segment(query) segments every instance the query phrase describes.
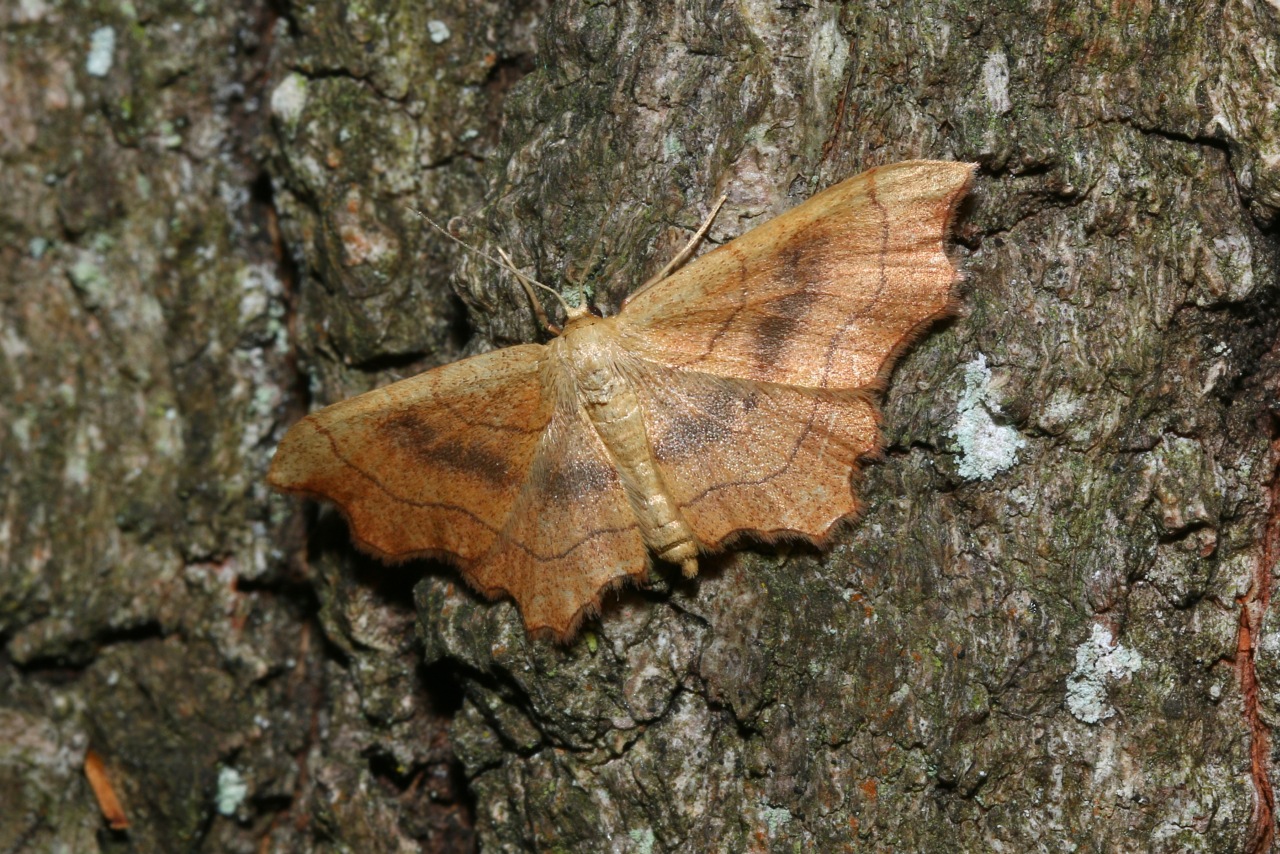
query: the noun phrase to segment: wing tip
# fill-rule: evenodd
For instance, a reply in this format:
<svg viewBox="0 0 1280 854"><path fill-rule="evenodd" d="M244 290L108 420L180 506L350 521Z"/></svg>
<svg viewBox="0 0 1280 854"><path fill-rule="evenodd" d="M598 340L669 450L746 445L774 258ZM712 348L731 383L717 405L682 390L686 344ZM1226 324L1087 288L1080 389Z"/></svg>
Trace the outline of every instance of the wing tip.
<svg viewBox="0 0 1280 854"><path fill-rule="evenodd" d="M942 196L943 202L939 209L941 220L936 251L944 255L952 271L945 298L938 310L920 320L899 339L889 351L882 362L876 376L867 388L881 392L888 386L889 380L899 360L907 350L939 324L957 315L962 303L960 286L969 280L967 275L952 258L947 245L952 242L959 208L971 189L980 164L975 162L916 160L898 163L891 166L914 166L945 167L953 180L950 190Z"/></svg>
<svg viewBox="0 0 1280 854"><path fill-rule="evenodd" d="M270 462L266 480L273 489L286 493L299 493L305 491L305 485L309 479L309 471L315 469L309 462L314 454L311 448L319 434L309 415L294 423L285 433L276 447Z"/></svg>

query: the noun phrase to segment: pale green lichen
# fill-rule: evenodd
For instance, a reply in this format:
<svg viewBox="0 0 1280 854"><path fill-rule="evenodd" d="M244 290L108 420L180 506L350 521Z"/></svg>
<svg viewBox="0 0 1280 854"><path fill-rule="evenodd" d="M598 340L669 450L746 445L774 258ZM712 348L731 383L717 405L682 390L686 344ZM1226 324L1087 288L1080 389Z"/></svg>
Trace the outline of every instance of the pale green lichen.
<svg viewBox="0 0 1280 854"><path fill-rule="evenodd" d="M634 851L638 854L652 854L656 840L654 832L649 828L642 828L629 831L628 835L634 846Z"/></svg>
<svg viewBox="0 0 1280 854"><path fill-rule="evenodd" d="M74 286L84 295L86 305L90 308L98 308L108 303L112 289L110 279L102 267L99 260L90 253L85 252L68 268L68 273Z"/></svg>
<svg viewBox="0 0 1280 854"><path fill-rule="evenodd" d="M157 124L158 140L163 147L170 149L175 149L181 146L183 141L182 135L178 133L173 123L167 120L162 120Z"/></svg>
<svg viewBox="0 0 1280 854"><path fill-rule="evenodd" d="M1107 701L1106 682L1134 675L1142 666L1143 660L1140 654L1117 643L1108 628L1094 623L1090 638L1076 648L1076 668L1068 679L1066 701L1069 712L1083 723L1094 724L1113 716L1116 712Z"/></svg>
<svg viewBox="0 0 1280 854"><path fill-rule="evenodd" d="M109 72L113 64L116 39L116 33L112 27L105 26L94 30L90 37L90 47L85 66L86 72L92 76L99 77L105 77Z"/></svg>
<svg viewBox="0 0 1280 854"><path fill-rule="evenodd" d="M663 154L666 159L676 159L682 156L686 152L683 143L675 133L671 133L663 138Z"/></svg>
<svg viewBox="0 0 1280 854"><path fill-rule="evenodd" d="M217 810L221 815L228 816L234 815L243 802L248 792L248 785L236 769L225 765L219 770L215 800Z"/></svg>
<svg viewBox="0 0 1280 854"><path fill-rule="evenodd" d="M779 807L765 807L762 812L766 823L771 834L775 833L790 822L792 818L792 814L788 809Z"/></svg>
<svg viewBox="0 0 1280 854"><path fill-rule="evenodd" d="M308 84L306 78L297 73L290 73L273 91L270 98L271 110L285 125L290 126L294 125L300 117L306 105Z"/></svg>
<svg viewBox="0 0 1280 854"><path fill-rule="evenodd" d="M16 417L11 421L10 426L11 434L17 443L19 449L24 453L30 452L31 446L31 422L29 418L25 417Z"/></svg>
<svg viewBox="0 0 1280 854"><path fill-rule="evenodd" d="M987 480L1016 464L1018 451L1025 446L1025 440L1011 427L995 423L991 413L999 414L1001 410L994 400L991 388L992 374L986 363L985 355L981 354L965 366L965 389L957 404L958 418L950 433L959 446L958 473L966 479Z"/></svg>

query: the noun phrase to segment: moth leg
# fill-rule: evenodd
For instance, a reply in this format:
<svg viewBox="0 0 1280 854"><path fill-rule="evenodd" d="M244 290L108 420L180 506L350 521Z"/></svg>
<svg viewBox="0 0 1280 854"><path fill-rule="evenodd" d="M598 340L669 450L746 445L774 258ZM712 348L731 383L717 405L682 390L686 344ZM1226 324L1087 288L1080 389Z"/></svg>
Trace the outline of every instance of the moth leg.
<svg viewBox="0 0 1280 854"><path fill-rule="evenodd" d="M656 274L648 280L629 296L628 300L632 299L649 288L666 278L670 273L684 263L692 254L711 226L718 212L727 199L727 194L723 194L715 204L709 214L692 237L680 251Z"/></svg>

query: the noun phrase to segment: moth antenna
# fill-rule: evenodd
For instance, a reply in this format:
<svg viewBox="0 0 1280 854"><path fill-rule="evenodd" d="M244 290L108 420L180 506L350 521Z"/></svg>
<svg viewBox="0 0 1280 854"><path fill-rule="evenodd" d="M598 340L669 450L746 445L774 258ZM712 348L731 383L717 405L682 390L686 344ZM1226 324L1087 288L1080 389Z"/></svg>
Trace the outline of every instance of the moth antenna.
<svg viewBox="0 0 1280 854"><path fill-rule="evenodd" d="M412 207L407 208L447 238L497 266L507 269L523 287L530 300L538 320L552 335L557 336L563 331L560 327L550 322L541 303L534 294L532 286L541 287L557 298L568 316L572 316L573 312L560 294L552 288L524 274L518 270L506 252L500 248L497 250L502 260L497 259L455 236L424 213Z"/></svg>
<svg viewBox="0 0 1280 854"><path fill-rule="evenodd" d="M536 296L533 286L541 287L553 295L561 304L567 317L573 317L574 313L560 294L553 289L537 281L525 276L517 270L509 255L500 246L497 251L525 291L538 322L554 336L558 336L563 332L562 328L551 322L541 302Z"/></svg>
<svg viewBox="0 0 1280 854"><path fill-rule="evenodd" d="M656 274L643 284L626 299L629 301L664 279L674 270L684 263L692 254L698 245L709 230L717 214L727 199L727 194L723 194L714 205L708 215L695 233L682 249Z"/></svg>

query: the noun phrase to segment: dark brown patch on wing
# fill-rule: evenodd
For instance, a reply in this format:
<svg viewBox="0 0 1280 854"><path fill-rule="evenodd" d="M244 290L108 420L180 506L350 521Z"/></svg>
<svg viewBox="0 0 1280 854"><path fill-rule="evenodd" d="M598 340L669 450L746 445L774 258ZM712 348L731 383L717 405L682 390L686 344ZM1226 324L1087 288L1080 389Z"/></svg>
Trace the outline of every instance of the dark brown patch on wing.
<svg viewBox="0 0 1280 854"><path fill-rule="evenodd" d="M438 432L425 417L410 411L396 411L380 420L382 429L398 448L416 454L420 449L431 446L437 441Z"/></svg>
<svg viewBox="0 0 1280 854"><path fill-rule="evenodd" d="M808 309L817 299L815 295L803 290L798 290L765 302L760 309L764 315L755 325L751 332L751 351L760 365L768 365L777 361L797 329L804 319Z"/></svg>
<svg viewBox="0 0 1280 854"><path fill-rule="evenodd" d="M498 487L512 483L515 477L503 456L478 444L455 441L447 443L439 440L439 432L429 421L412 412L399 412L382 421L382 428L397 448L409 458L417 461L425 468L438 466L463 474L470 474Z"/></svg>
<svg viewBox="0 0 1280 854"><path fill-rule="evenodd" d="M594 458L576 455L548 460L543 491L548 499L558 503L572 503L589 494L602 492L616 485L618 476L614 470Z"/></svg>
<svg viewBox="0 0 1280 854"><path fill-rule="evenodd" d="M463 473L473 473L492 484L500 486L514 482L513 474L509 469L505 458L478 445L470 445L462 444L455 448L438 447L431 449L437 463Z"/></svg>
<svg viewBox="0 0 1280 854"><path fill-rule="evenodd" d="M663 411L658 426L658 435L651 438L656 459L666 461L687 460L713 444L723 442L733 437L733 426L741 413L750 412L758 406L756 389L744 394L744 388L716 383L707 383L698 388L697 392L683 397L683 406L671 407Z"/></svg>

